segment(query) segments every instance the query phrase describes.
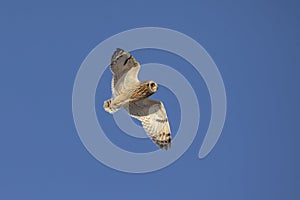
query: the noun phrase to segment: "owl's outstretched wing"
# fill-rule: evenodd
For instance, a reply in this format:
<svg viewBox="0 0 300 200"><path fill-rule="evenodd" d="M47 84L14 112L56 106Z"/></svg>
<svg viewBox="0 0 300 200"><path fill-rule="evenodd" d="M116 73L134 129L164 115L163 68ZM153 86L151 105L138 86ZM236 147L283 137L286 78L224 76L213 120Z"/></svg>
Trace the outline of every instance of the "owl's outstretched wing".
<svg viewBox="0 0 300 200"><path fill-rule="evenodd" d="M138 73L140 68L140 64L127 52L119 48L117 48L113 55L111 59L111 63L110 67L113 74L114 75L112 79L112 92L114 96L117 96L128 91L130 89L135 85L139 83L138 77Z"/></svg>
<svg viewBox="0 0 300 200"><path fill-rule="evenodd" d="M125 108L130 115L135 118L141 121L144 128L147 134L153 141L156 144L163 149L168 149L171 145L171 139L172 141L171 135L170 128L167 116L166 111L162 102L147 98L142 100L128 103L130 104Z"/></svg>

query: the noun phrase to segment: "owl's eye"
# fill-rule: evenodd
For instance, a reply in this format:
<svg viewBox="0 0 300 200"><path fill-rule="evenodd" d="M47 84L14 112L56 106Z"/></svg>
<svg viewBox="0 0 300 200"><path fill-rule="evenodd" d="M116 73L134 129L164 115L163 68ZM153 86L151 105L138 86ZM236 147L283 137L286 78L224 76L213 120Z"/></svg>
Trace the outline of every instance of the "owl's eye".
<svg viewBox="0 0 300 200"><path fill-rule="evenodd" d="M155 83L152 82L150 85L152 88L155 87Z"/></svg>

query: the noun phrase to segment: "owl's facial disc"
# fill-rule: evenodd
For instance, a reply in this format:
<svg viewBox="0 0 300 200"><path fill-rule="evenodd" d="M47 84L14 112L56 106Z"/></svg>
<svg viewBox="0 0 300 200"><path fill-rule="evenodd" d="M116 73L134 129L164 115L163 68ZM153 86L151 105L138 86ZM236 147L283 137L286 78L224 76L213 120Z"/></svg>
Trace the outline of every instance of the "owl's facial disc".
<svg viewBox="0 0 300 200"><path fill-rule="evenodd" d="M155 82L151 81L148 83L148 85L149 87L152 92L156 92L158 88L158 86Z"/></svg>

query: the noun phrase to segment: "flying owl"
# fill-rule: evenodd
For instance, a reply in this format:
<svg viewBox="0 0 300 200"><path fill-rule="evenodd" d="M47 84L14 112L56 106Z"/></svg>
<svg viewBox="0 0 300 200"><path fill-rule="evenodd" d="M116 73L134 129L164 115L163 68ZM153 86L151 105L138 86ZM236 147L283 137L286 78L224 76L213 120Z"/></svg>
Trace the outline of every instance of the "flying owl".
<svg viewBox="0 0 300 200"><path fill-rule="evenodd" d="M112 56L110 68L113 74L112 83L112 90L113 98L105 101L103 106L106 111L112 114L122 107L133 117L141 121L144 129L148 135L156 145L163 149L168 149L171 145L171 135L170 128L165 108L161 101L154 100L147 98L157 91L158 87L157 83L150 80L142 82L138 80L138 73L140 69L140 65L132 55L125 51L119 48L118 47Z"/></svg>

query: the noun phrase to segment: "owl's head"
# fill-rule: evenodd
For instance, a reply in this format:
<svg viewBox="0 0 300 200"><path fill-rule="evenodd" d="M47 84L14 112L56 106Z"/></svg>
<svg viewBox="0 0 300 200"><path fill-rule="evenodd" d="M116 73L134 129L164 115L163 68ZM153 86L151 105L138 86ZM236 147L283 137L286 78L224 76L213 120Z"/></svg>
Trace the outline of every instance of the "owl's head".
<svg viewBox="0 0 300 200"><path fill-rule="evenodd" d="M157 91L158 87L157 83L156 83L153 81L149 81L148 83L148 87L151 92L155 93Z"/></svg>

